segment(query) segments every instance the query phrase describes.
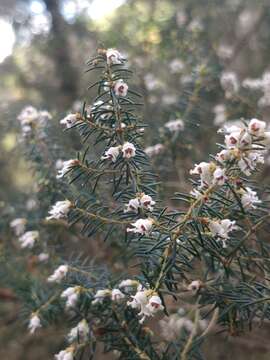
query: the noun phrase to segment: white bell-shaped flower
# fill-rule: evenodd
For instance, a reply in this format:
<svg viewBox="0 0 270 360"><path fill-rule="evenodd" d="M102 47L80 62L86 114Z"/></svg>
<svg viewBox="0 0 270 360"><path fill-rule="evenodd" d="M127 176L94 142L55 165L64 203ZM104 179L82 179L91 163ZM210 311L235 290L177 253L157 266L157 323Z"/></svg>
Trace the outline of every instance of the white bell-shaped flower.
<svg viewBox="0 0 270 360"><path fill-rule="evenodd" d="M138 198L134 198L134 199L129 200L128 204L125 207L124 213L125 212L137 212L140 207L141 206L140 201Z"/></svg>
<svg viewBox="0 0 270 360"><path fill-rule="evenodd" d="M16 218L10 222L10 226L14 231L17 237L23 234L25 230L25 226L27 222L28 221L24 218Z"/></svg>
<svg viewBox="0 0 270 360"><path fill-rule="evenodd" d="M217 237L222 241L223 247L226 247L226 240L230 239L229 238L229 233L234 230L238 228L237 227L235 224L235 221L232 221L228 219L224 219L222 220L210 221L208 226L212 234L212 235Z"/></svg>
<svg viewBox="0 0 270 360"><path fill-rule="evenodd" d="M264 121L260 121L260 120L253 118L255 119L251 119L248 125L248 131L251 132L249 133L258 137L264 136L264 133L266 129L266 123Z"/></svg>
<svg viewBox="0 0 270 360"><path fill-rule="evenodd" d="M23 234L23 235L19 237L18 241L20 242L22 248L32 248L37 240L38 240L39 236L39 232L37 231L27 231L27 232Z"/></svg>
<svg viewBox="0 0 270 360"><path fill-rule="evenodd" d="M114 91L115 95L119 97L119 96L124 97L127 95L128 89L128 85L121 79L119 80L117 80L114 85Z"/></svg>
<svg viewBox="0 0 270 360"><path fill-rule="evenodd" d="M150 233L153 225L153 220L151 219L138 219L136 222L131 224L134 227L132 228L127 228L127 232L130 232L142 234L142 235Z"/></svg>
<svg viewBox="0 0 270 360"><path fill-rule="evenodd" d="M47 279L49 283L50 282L55 282L59 283L66 275L68 271L68 266L66 265L62 265L58 267L51 276Z"/></svg>
<svg viewBox="0 0 270 360"><path fill-rule="evenodd" d="M49 215L51 215L46 218L48 220L55 219L59 219L67 217L68 214L72 205L72 203L68 200L63 200L65 201L60 201L56 202L49 211Z"/></svg>
<svg viewBox="0 0 270 360"><path fill-rule="evenodd" d="M70 114L68 115L64 118L60 120L60 124L65 126L68 129L72 127L77 123L80 121L81 121L81 119L79 115L80 114Z"/></svg>
<svg viewBox="0 0 270 360"><path fill-rule="evenodd" d="M110 161L114 162L116 161L118 156L120 152L120 147L118 146L114 146L116 147L111 147L107 150L106 150L104 154L101 158L101 159L105 160L109 159Z"/></svg>
<svg viewBox="0 0 270 360"><path fill-rule="evenodd" d="M113 48L108 48L106 52L107 63L110 64L120 64L122 63L124 59L120 52L117 50Z"/></svg>
<svg viewBox="0 0 270 360"><path fill-rule="evenodd" d="M212 183L213 177L213 172L215 171L216 167L214 163L201 162L201 163L195 165L194 169L190 170L190 174L192 175L195 174L200 176L201 183L200 187L207 186L208 186Z"/></svg>
<svg viewBox="0 0 270 360"><path fill-rule="evenodd" d="M247 187L243 190L241 197L241 202L244 209L256 209L256 205L261 203L261 201L258 197L256 191L253 191L251 188Z"/></svg>
<svg viewBox="0 0 270 360"><path fill-rule="evenodd" d="M225 169L222 169L218 167L218 169L217 167L213 174L214 182L215 184L220 185L220 186L224 184L227 178L225 174Z"/></svg>
<svg viewBox="0 0 270 360"><path fill-rule="evenodd" d="M39 316L37 314L33 313L30 319L29 323L28 328L31 334L33 334L36 330L42 326L41 323Z"/></svg>
<svg viewBox="0 0 270 360"><path fill-rule="evenodd" d="M89 326L85 318L77 324L77 326L71 329L67 337L68 337L68 341L71 343L76 340L78 339L81 341L86 341L89 334Z"/></svg>
<svg viewBox="0 0 270 360"><path fill-rule="evenodd" d="M66 300L66 309L75 307L78 301L80 294L81 289L80 286L76 286L74 287L70 287L65 290L61 293L61 298L67 299Z"/></svg>
<svg viewBox="0 0 270 360"><path fill-rule="evenodd" d="M153 211L153 207L156 203L152 198L150 195L147 195L143 193L140 196L140 203L142 207L150 211Z"/></svg>
<svg viewBox="0 0 270 360"><path fill-rule="evenodd" d="M61 165L62 165L61 168L58 169L58 173L56 177L57 179L61 178L75 166L79 164L80 163L79 160L75 159L69 159L71 160L63 161Z"/></svg>
<svg viewBox="0 0 270 360"><path fill-rule="evenodd" d="M136 149L134 145L133 144L129 142L125 142L122 147L122 149L123 157L128 159L134 157L136 153Z"/></svg>

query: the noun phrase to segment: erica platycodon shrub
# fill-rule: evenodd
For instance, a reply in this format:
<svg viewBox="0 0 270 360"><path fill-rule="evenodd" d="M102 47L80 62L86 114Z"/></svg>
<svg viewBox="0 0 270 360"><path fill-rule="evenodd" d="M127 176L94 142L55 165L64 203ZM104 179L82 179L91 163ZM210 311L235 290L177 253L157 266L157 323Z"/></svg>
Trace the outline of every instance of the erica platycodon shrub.
<svg viewBox="0 0 270 360"><path fill-rule="evenodd" d="M32 333L58 319L64 319L68 328L66 332L66 347L54 356L59 360L68 360L94 357L97 343L102 343L105 352L112 352L117 359L203 359L200 348L204 339L213 332L222 330L232 334L249 329L251 324L270 319L270 290L268 276L270 269L267 229L269 225L269 209L267 205L267 191L259 188L254 179L261 166L270 143L270 133L265 122L257 119L241 119L233 125L224 125L219 131L219 151L190 169L191 181L190 193L175 193L175 207L165 207L158 194L159 180L152 170L148 155L161 149L144 150L143 134L147 130L147 119L142 121L137 110L142 104L142 98L132 87L130 80L132 73L120 52L115 49L99 49L96 55L87 62L87 70L97 79L88 87L97 94L93 100L85 102L81 112L69 114L59 122L65 131L77 131L85 147L76 156L59 164L56 177L59 181L68 180L71 185L62 197L60 190L56 203L51 203L45 223L66 221L71 227L77 226L88 240L100 241L114 239L119 245L119 258L129 254L130 265L121 275L93 263L56 258L53 268L33 290L33 297L26 302L30 314L29 329ZM12 223L23 247L35 248L41 240L34 228L24 233L24 222L17 220ZM166 124L171 133L184 127L181 118Z"/></svg>

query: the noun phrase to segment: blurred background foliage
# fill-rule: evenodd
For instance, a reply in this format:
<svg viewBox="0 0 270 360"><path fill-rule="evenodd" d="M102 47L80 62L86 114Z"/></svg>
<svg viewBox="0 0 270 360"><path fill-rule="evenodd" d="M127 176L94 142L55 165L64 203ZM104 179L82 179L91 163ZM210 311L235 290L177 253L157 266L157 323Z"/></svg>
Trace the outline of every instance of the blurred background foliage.
<svg viewBox="0 0 270 360"><path fill-rule="evenodd" d="M1 239L3 243L13 241L8 225L11 218L25 211L26 202L46 187L40 177L37 187L18 141L20 128L16 118L23 107L30 104L40 109L49 110L53 115L50 126L55 139L60 132L59 121L69 110L77 111L81 106L80 101L92 95L85 90L90 81L88 73L84 75L84 61L99 47L116 47L128 58L130 66L135 72L135 85L145 98L141 114L149 127L145 139L148 146L161 142L167 145L165 155L153 160L153 164L158 172L160 179L165 181L161 194L169 206L174 191L190 188L188 171L192 163L205 159L215 146L218 123L214 109L216 105L226 102L226 119L258 117L268 120L269 104L260 107L256 106L261 95L242 88L234 97L226 96L220 82L222 72L228 70L237 73L240 85L247 78L260 78L269 68L270 20L270 0L264 0L121 0L0 0L0 93L0 153L1 175L0 179ZM4 301L0 308L2 321L0 357L10 359L47 359L55 341L52 333L44 333L42 338L29 339L24 333L24 326L6 326L15 324L19 307L16 299L2 285L0 296ZM206 343L207 359L270 359L270 348L258 334L258 338L224 339L215 340L215 348ZM63 158L74 157L74 150L79 149L80 145L76 136L69 135L59 138ZM167 121L181 117L185 122L185 132L179 136L166 132L162 127ZM260 181L268 183L269 164ZM228 351L227 343L233 344Z"/></svg>

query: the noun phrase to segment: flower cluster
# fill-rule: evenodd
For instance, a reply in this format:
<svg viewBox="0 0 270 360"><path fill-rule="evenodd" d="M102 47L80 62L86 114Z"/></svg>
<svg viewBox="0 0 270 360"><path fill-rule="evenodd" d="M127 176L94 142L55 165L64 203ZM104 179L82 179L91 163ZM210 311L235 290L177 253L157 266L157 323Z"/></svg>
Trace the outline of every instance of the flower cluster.
<svg viewBox="0 0 270 360"><path fill-rule="evenodd" d="M228 240L230 232L237 229L238 227L234 224L237 222L227 219L224 219L220 220L211 220L208 225L212 235L222 242L222 246L225 247L227 246L226 241Z"/></svg>
<svg viewBox="0 0 270 360"><path fill-rule="evenodd" d="M154 220L150 218L146 218L148 219L139 219L135 221L135 222L131 224L132 226L132 228L127 228L127 232L136 233L143 235L146 235L150 233L152 229L154 222Z"/></svg>
<svg viewBox="0 0 270 360"><path fill-rule="evenodd" d="M201 176L200 177L201 184L200 184L199 188L207 187L215 184L222 185L225 183L226 179L225 170L220 167L216 166L217 165L213 162L208 163L206 162L202 162L199 164L195 165L194 169L190 170L190 174L195 175L193 174Z"/></svg>
<svg viewBox="0 0 270 360"><path fill-rule="evenodd" d="M138 316L141 317L140 322L141 323L143 323L146 318L154 315L158 312L163 310L165 308L164 307L160 298L156 293L151 290L145 289L141 286L139 286L135 295L133 296L132 297L132 301L127 302L127 305L134 309L138 309L140 311L139 312Z"/></svg>
<svg viewBox="0 0 270 360"><path fill-rule="evenodd" d="M225 142L226 148L219 152L215 158L224 168L219 167L213 162L209 163L203 162L195 166L195 168L189 173L200 175L201 181L201 187L208 186L215 184L222 185L226 180L226 175L225 173L226 165L233 162L237 162L238 166L245 175L249 176L256 167L258 163L264 163L264 158L263 156L266 145L269 145L270 141L270 132L265 131L266 127L266 123L256 119L252 119L249 123L247 127L234 125L230 127L226 127L221 131L225 132Z"/></svg>
<svg viewBox="0 0 270 360"><path fill-rule="evenodd" d="M47 121L51 119L52 117L50 113L46 111L39 111L35 108L31 106L26 106L21 112L18 116L17 118L20 122L23 136L26 136L32 133L32 131L36 128L43 128Z"/></svg>
<svg viewBox="0 0 270 360"><path fill-rule="evenodd" d="M96 304L101 303L103 302L105 298L109 298L113 301L119 301L126 297L125 296L121 291L120 289L116 288L115 288L111 290L109 289L102 289L98 290L94 296L94 301L93 299L92 304Z"/></svg>
<svg viewBox="0 0 270 360"><path fill-rule="evenodd" d="M113 162L117 162L116 161L121 151L123 158L128 159L129 159L135 156L136 152L136 148L135 147L132 143L128 142L126 142L121 146L122 145L111 147L107 150L106 150L104 154L101 158L102 160L106 160L108 159Z"/></svg>
<svg viewBox="0 0 270 360"><path fill-rule="evenodd" d="M153 211L153 206L155 205L155 201L152 198L152 197L143 193L139 193L136 197L130 200L129 201L125 208L125 212L138 212L138 209L143 208L141 209L145 209L149 211Z"/></svg>
<svg viewBox="0 0 270 360"><path fill-rule="evenodd" d="M260 204L262 202L258 197L256 191L254 191L249 187L245 187L247 188L241 189L241 202L244 209L256 209L256 205Z"/></svg>
<svg viewBox="0 0 270 360"><path fill-rule="evenodd" d="M255 170L258 164L264 162L265 147L270 145L270 132L266 128L266 123L257 119L253 119L246 125L234 125L229 127L225 127L221 132L225 133L225 148L215 156L216 162L202 162L194 167L190 172L190 174L200 175L200 185L191 191L191 195L198 199L207 201L207 195L205 195L204 190L210 187L216 187L224 185L233 173L233 166L236 164L243 173L248 176ZM222 242L223 247L226 247L230 232L237 229L235 222L229 219L224 219L220 220L211 220L208 225L213 237ZM248 187L242 187L237 190L244 210L255 209L257 205L261 203L255 191Z"/></svg>
<svg viewBox="0 0 270 360"><path fill-rule="evenodd" d="M144 321L146 317L154 316L157 312L162 311L164 307L160 298L153 290L145 288L136 280L127 279L122 281L117 288L109 289L99 289L95 294L92 301L93 305L103 304L105 299L116 303L125 301L127 306L137 310L139 310L140 324ZM66 308L74 307L76 304L81 290L79 286L73 288L71 287L67 288L61 295L61 297L67 299ZM79 323L76 327L71 330L68 336L69 341L71 342L75 339L75 335L79 332L80 337L86 337L89 333L89 328L85 320ZM135 295L129 295L129 292L134 290L135 287L137 290ZM124 289L124 293L119 289Z"/></svg>
<svg viewBox="0 0 270 360"><path fill-rule="evenodd" d="M26 228L27 220L24 218L16 218L10 222L10 226L14 231L16 236L18 236L18 241L20 244L21 248L33 248L34 245L39 238L39 231L34 230L28 231L25 232Z"/></svg>
<svg viewBox="0 0 270 360"><path fill-rule="evenodd" d="M126 304L128 306L134 309L139 310L140 323L144 322L146 318L154 315L158 312L163 310L164 307L160 298L157 293L150 289L145 288L138 282L134 280L128 279L123 281L119 284L119 288L109 289L102 289L97 291L91 304L98 304L103 302L106 298L116 302L121 301L127 297L129 299ZM134 289L135 286L137 290L135 294L130 296L126 294L126 291ZM125 293L124 293L119 289L124 289Z"/></svg>
<svg viewBox="0 0 270 360"><path fill-rule="evenodd" d="M269 146L270 142L270 132L266 130L266 123L256 119L252 119L249 123L247 127L234 125L229 127L225 127L223 131L225 132L225 142L226 148L216 155L216 160L223 164L234 161L236 161L240 169L245 175L250 176L252 172L256 168L259 163L264 163L265 146Z"/></svg>
<svg viewBox="0 0 270 360"><path fill-rule="evenodd" d="M59 219L66 218L69 212L71 207L72 207L72 203L68 200L63 200L65 201L60 201L56 202L49 211L49 215L51 215L46 218L48 220L55 219Z"/></svg>

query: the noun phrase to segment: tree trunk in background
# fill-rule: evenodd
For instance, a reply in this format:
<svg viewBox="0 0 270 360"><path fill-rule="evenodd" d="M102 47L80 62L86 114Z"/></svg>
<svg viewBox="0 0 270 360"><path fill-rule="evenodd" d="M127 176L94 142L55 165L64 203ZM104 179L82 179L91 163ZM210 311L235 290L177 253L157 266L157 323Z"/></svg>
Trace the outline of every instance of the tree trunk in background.
<svg viewBox="0 0 270 360"><path fill-rule="evenodd" d="M52 23L51 34L51 38L48 43L49 47L49 52L53 60L54 58L56 75L60 81L59 106L64 110L71 107L71 104L76 100L78 93L78 81L77 72L72 63L68 40L68 26L62 16L60 10L60 0L44 0L47 10L50 14Z"/></svg>

